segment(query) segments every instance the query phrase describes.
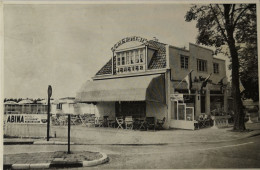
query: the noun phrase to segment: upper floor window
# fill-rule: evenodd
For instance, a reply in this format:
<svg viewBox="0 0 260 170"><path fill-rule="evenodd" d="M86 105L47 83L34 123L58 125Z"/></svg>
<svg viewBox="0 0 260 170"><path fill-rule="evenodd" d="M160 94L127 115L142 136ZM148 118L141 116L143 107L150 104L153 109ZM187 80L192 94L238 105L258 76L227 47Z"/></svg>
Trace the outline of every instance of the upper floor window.
<svg viewBox="0 0 260 170"><path fill-rule="evenodd" d="M144 50L142 48L140 51L140 63L143 63L144 61Z"/></svg>
<svg viewBox="0 0 260 170"><path fill-rule="evenodd" d="M120 66L121 62L120 63L121 57L119 55L117 58L117 65Z"/></svg>
<svg viewBox="0 0 260 170"><path fill-rule="evenodd" d="M135 52L135 63L139 63L139 57L138 50L135 50L134 54Z"/></svg>
<svg viewBox="0 0 260 170"><path fill-rule="evenodd" d="M135 49L126 51L118 52L116 54L116 70L117 74L134 72L143 71L145 71L145 50L143 47L142 49L138 48L140 49Z"/></svg>
<svg viewBox="0 0 260 170"><path fill-rule="evenodd" d="M133 51L130 51L130 64L134 64L134 56Z"/></svg>
<svg viewBox="0 0 260 170"><path fill-rule="evenodd" d="M213 63L213 70L215 74L218 74L219 72L219 64L217 63Z"/></svg>
<svg viewBox="0 0 260 170"><path fill-rule="evenodd" d="M129 52L126 52L126 65L130 64L129 61Z"/></svg>
<svg viewBox="0 0 260 170"><path fill-rule="evenodd" d="M188 69L188 64L189 66L188 61L188 56L185 56L181 55L180 58L181 64L181 68Z"/></svg>
<svg viewBox="0 0 260 170"><path fill-rule="evenodd" d="M125 65L125 53L120 54L122 55L122 65Z"/></svg>
<svg viewBox="0 0 260 170"><path fill-rule="evenodd" d="M207 70L207 61L205 60L197 59L197 71L202 71L206 72Z"/></svg>
<svg viewBox="0 0 260 170"><path fill-rule="evenodd" d="M56 105L56 109L58 109L62 110L62 104L60 103Z"/></svg>

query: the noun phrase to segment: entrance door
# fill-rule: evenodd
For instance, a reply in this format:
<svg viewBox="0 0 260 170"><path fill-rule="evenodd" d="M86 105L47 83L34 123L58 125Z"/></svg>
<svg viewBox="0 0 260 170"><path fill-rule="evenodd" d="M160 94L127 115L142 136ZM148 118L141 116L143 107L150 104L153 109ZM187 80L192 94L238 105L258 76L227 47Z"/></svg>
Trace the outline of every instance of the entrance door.
<svg viewBox="0 0 260 170"><path fill-rule="evenodd" d="M206 107L205 102L205 96L201 96L201 113L205 113L205 105Z"/></svg>
<svg viewBox="0 0 260 170"><path fill-rule="evenodd" d="M171 100L171 119L177 120L177 116L178 106L178 101L176 100Z"/></svg>

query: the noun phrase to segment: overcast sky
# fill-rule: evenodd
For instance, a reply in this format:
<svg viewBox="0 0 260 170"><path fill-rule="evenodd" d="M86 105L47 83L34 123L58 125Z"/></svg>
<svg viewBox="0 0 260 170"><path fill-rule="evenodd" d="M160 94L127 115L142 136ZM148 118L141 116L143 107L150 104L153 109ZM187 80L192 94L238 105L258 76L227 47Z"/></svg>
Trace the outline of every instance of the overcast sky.
<svg viewBox="0 0 260 170"><path fill-rule="evenodd" d="M195 26L195 22L189 23L184 20L185 13L189 9L189 5L170 4L122 5L111 4L101 5L92 5L88 4L74 5L4 5L4 97L11 98L45 98L47 95L47 89L48 85L52 85L54 98L65 97L74 97L77 91L85 81L90 80L95 74L112 56L111 47L122 38L135 35L150 39L157 37L159 41L179 47L188 46L188 42L195 43L197 32Z"/></svg>

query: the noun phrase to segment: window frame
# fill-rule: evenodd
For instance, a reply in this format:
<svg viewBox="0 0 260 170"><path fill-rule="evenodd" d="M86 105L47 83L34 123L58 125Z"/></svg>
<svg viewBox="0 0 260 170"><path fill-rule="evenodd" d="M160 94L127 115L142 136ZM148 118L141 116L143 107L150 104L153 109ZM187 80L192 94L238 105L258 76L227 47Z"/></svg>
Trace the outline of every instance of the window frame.
<svg viewBox="0 0 260 170"><path fill-rule="evenodd" d="M220 73L219 64L220 63L213 62L213 73L215 74L219 74ZM215 67L216 66L218 67Z"/></svg>
<svg viewBox="0 0 260 170"><path fill-rule="evenodd" d="M200 72L207 72L208 71L207 66L207 60L199 59L197 59L197 71Z"/></svg>
<svg viewBox="0 0 260 170"><path fill-rule="evenodd" d="M189 56L184 55L180 55L180 63L181 69L187 69L185 70L189 69ZM183 65L182 62L182 58L183 60Z"/></svg>

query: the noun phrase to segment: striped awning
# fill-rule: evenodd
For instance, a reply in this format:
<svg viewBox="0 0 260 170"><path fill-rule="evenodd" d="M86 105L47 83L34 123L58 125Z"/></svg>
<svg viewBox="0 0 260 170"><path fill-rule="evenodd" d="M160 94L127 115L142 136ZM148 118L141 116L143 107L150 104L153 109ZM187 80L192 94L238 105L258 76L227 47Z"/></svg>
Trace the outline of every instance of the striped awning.
<svg viewBox="0 0 260 170"><path fill-rule="evenodd" d="M100 80L90 81L86 82L82 87L77 93L76 98L76 102L96 102L107 101L105 102L112 101L151 101L165 103L165 87L164 76L160 74L143 76L134 77L130 77L111 79Z"/></svg>

